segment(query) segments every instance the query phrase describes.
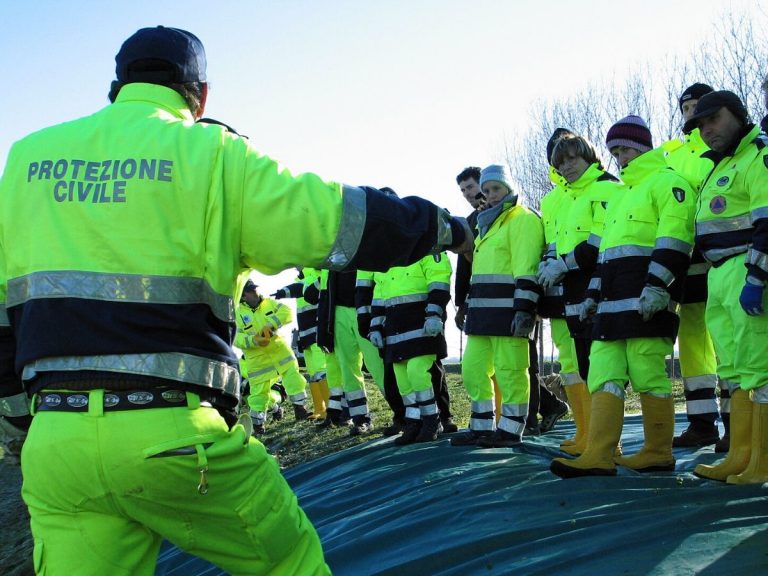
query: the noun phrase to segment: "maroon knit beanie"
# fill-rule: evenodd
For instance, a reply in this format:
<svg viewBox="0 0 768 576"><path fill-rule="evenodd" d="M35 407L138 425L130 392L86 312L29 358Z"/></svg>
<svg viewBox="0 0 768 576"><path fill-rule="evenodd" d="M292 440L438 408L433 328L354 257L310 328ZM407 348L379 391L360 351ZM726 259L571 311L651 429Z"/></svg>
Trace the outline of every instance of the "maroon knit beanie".
<svg viewBox="0 0 768 576"><path fill-rule="evenodd" d="M650 130L644 120L638 116L634 115L629 115L615 123L609 130L606 137L606 145L609 151L617 146L626 146L643 152L647 152L653 148L652 137Z"/></svg>

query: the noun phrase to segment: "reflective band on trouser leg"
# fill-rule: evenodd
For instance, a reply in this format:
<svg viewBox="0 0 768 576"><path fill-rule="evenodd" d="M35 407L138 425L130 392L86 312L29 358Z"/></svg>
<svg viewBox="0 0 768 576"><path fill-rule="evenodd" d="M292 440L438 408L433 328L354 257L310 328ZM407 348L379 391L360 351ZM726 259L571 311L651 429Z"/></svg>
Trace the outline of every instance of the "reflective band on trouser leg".
<svg viewBox="0 0 768 576"><path fill-rule="evenodd" d="M555 318L550 320L552 341L558 350L558 359L560 366L560 373L563 378L563 384L566 385L581 382L581 379L574 381L570 375L574 374L578 375L578 367L576 351L573 339L571 338L566 321L562 319ZM565 378L567 374L570 378Z"/></svg>
<svg viewBox="0 0 768 576"><path fill-rule="evenodd" d="M468 335L461 368L463 382L471 401L470 429L476 431L491 431L495 429L494 408L494 393L491 378L493 371L493 347L489 336Z"/></svg>
<svg viewBox="0 0 768 576"><path fill-rule="evenodd" d="M345 397L350 416L353 417L368 416L369 412L365 388L351 392L345 392Z"/></svg>
<svg viewBox="0 0 768 576"><path fill-rule="evenodd" d="M623 387L629 380L629 373L627 361L626 340L619 340L615 341L593 341L590 356L590 366L588 378L588 387L591 394L600 391L611 393L624 400L624 391ZM603 389L606 382L621 388L620 396L614 389Z"/></svg>
<svg viewBox="0 0 768 576"><path fill-rule="evenodd" d="M360 337L358 332L358 344L363 355L365 366L374 383L383 395L384 387L384 364L378 349L366 338Z"/></svg>
<svg viewBox="0 0 768 576"><path fill-rule="evenodd" d="M311 382L314 382L322 379L326 372L326 362L325 353L315 344L313 344L305 349L304 352L305 366Z"/></svg>
<svg viewBox="0 0 768 576"><path fill-rule="evenodd" d="M680 327L678 333L678 340L680 367L684 382L684 391L686 399L686 411L690 422L696 420L713 424L718 417L718 409L715 390L716 386L716 361L714 349L705 321L705 302L682 304L680 311Z"/></svg>
<svg viewBox="0 0 768 576"><path fill-rule="evenodd" d="M341 371L335 351L334 353L326 354L327 382L329 390L329 397L326 404L327 409L341 411L342 407L341 401L344 393L341 383Z"/></svg>
<svg viewBox="0 0 768 576"><path fill-rule="evenodd" d="M304 377L299 371L298 364L294 358L293 361L285 365L285 370L281 372L283 384L291 402L294 404L304 404L307 397L306 390L307 383Z"/></svg>
<svg viewBox="0 0 768 576"><path fill-rule="evenodd" d="M362 353L358 345L357 336L357 324L356 309L338 305L335 309L334 350L341 373L341 384L345 392L360 390L364 388L364 381L362 373Z"/></svg>
<svg viewBox="0 0 768 576"><path fill-rule="evenodd" d="M420 420L420 412L415 392L412 392L401 396L405 409L405 418L413 420Z"/></svg>
<svg viewBox="0 0 768 576"><path fill-rule="evenodd" d="M526 338L494 336L490 337L493 349L495 375L502 395L501 416L496 427L521 437L525 425L525 421L528 414L528 408L530 392L530 379L528 369L530 365L529 344Z"/></svg>
<svg viewBox="0 0 768 576"><path fill-rule="evenodd" d="M406 363L407 375L415 393L421 417L430 416L438 414L438 409L432 383L432 377L430 370L436 359L436 355L424 355L409 359Z"/></svg>
<svg viewBox="0 0 768 576"><path fill-rule="evenodd" d="M276 462L258 441L248 439L240 424L229 430L222 417L213 408L174 408L108 412L98 417L87 413L45 412L34 417L22 458L24 500L29 508L35 545L35 571L48 574L108 574L118 576L152 575L155 571L158 549L163 538L233 574L328 574L319 538L282 475ZM207 462L208 493L202 496L197 487L201 484L201 449ZM66 470L67 474L51 476L51 470Z"/></svg>

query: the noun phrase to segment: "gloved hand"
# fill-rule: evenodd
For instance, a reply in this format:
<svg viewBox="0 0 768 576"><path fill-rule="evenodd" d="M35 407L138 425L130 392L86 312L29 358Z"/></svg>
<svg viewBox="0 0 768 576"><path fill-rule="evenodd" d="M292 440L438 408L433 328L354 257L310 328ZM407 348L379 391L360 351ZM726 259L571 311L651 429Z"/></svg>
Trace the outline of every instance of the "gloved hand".
<svg viewBox="0 0 768 576"><path fill-rule="evenodd" d="M368 334L368 338L371 343L378 349L384 349L384 339L382 333L378 331L373 331Z"/></svg>
<svg viewBox="0 0 768 576"><path fill-rule="evenodd" d="M565 261L561 258L547 260L541 263L537 279L538 283L546 290L551 287L560 282L568 271L568 268Z"/></svg>
<svg viewBox="0 0 768 576"><path fill-rule="evenodd" d="M581 322L585 322L595 314L597 310L597 303L591 298L586 298L582 303L579 312L579 319Z"/></svg>
<svg viewBox="0 0 768 576"><path fill-rule="evenodd" d="M518 337L529 338L535 326L535 318L533 314L523 311L515 311L511 327L511 336Z"/></svg>
<svg viewBox="0 0 768 576"><path fill-rule="evenodd" d="M272 330L266 326L258 335L254 336L254 340L258 345L263 347L268 345L273 334Z"/></svg>
<svg viewBox="0 0 768 576"><path fill-rule="evenodd" d="M13 421L22 421L30 417L11 418L0 416L0 459L7 463L12 464L19 465L22 447L27 435L27 430L16 425Z"/></svg>
<svg viewBox="0 0 768 576"><path fill-rule="evenodd" d="M465 218L457 217L453 217L460 225L464 232L464 238L461 244L460 244L448 249L451 251L458 254L472 254L474 250L474 234L472 229Z"/></svg>
<svg viewBox="0 0 768 576"><path fill-rule="evenodd" d="M746 313L751 316L756 316L764 314L763 302L764 282L748 274L746 280L739 298L740 305Z"/></svg>
<svg viewBox="0 0 768 576"><path fill-rule="evenodd" d="M423 329L424 335L430 337L434 337L439 335L443 333L444 328L444 324L442 320L438 317L434 316L430 316L426 318Z"/></svg>
<svg viewBox="0 0 768 576"><path fill-rule="evenodd" d="M649 321L654 314L667 308L670 298L669 292L662 288L650 285L646 285L642 291L639 300L639 313L642 315L643 321Z"/></svg>
<svg viewBox="0 0 768 576"><path fill-rule="evenodd" d="M271 298L279 300L285 297L285 293L283 289L281 289L269 295Z"/></svg>
<svg viewBox="0 0 768 576"><path fill-rule="evenodd" d="M459 330L463 331L465 323L467 311L467 306L464 302L457 310L455 316L455 324Z"/></svg>

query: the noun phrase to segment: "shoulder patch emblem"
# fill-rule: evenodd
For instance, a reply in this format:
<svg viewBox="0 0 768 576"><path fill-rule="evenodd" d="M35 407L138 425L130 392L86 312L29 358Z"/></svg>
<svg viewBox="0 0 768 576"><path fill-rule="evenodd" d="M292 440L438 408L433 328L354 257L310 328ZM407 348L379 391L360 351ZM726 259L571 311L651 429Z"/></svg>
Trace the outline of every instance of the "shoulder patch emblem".
<svg viewBox="0 0 768 576"><path fill-rule="evenodd" d="M709 204L710 209L713 214L720 214L725 211L727 203L725 197L721 195L718 195L711 200Z"/></svg>
<svg viewBox="0 0 768 576"><path fill-rule="evenodd" d="M675 187L672 189L672 193L676 200L680 203L684 202L685 198L685 190L681 188Z"/></svg>
<svg viewBox="0 0 768 576"><path fill-rule="evenodd" d="M439 253L437 253L433 255L433 257L436 263L439 263L441 260L441 254Z"/></svg>
<svg viewBox="0 0 768 576"><path fill-rule="evenodd" d="M716 182L718 186L726 186L729 182L730 180L728 176L722 176Z"/></svg>

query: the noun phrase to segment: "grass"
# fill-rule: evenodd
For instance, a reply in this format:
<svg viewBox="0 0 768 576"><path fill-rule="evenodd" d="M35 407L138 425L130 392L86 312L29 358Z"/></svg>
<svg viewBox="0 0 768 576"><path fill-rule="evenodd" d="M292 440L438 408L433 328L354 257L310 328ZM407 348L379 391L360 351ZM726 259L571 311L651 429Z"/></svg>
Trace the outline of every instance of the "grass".
<svg viewBox="0 0 768 576"><path fill-rule="evenodd" d="M347 428L318 429L312 422L297 422L290 407L286 405L285 416L281 421L270 421L267 425L267 432L261 439L269 451L277 457L281 467L288 468L375 439L382 438L381 430L391 423L391 412L383 396L370 378L366 377L366 386L369 408L374 424L374 432L362 436L350 437ZM460 429L468 427L470 411L470 401L457 370L449 366L447 370L447 382L451 399L451 408L454 418ZM630 389L627 393L624 412L631 414L640 412L639 396ZM677 411L685 411L685 404L681 380L673 379L673 391ZM547 377L548 385L556 392L561 388L557 377Z"/></svg>

